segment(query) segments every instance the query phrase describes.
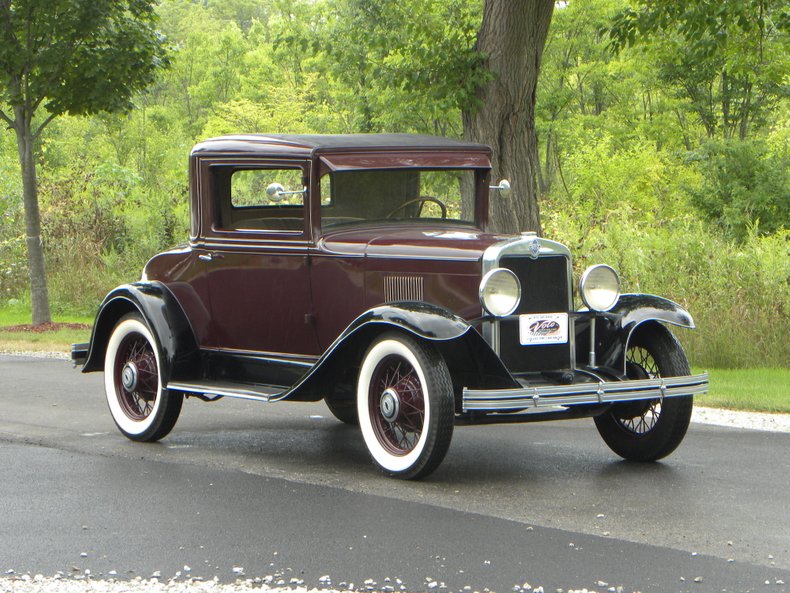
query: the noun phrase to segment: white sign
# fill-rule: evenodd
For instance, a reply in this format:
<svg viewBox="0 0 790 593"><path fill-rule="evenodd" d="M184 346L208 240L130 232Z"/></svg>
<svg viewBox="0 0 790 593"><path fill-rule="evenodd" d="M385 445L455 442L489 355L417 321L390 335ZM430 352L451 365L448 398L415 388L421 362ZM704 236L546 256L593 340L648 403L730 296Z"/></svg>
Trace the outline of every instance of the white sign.
<svg viewBox="0 0 790 593"><path fill-rule="evenodd" d="M524 314L519 316L520 338L521 345L554 344L566 343L568 340L568 313L541 313L539 314Z"/></svg>

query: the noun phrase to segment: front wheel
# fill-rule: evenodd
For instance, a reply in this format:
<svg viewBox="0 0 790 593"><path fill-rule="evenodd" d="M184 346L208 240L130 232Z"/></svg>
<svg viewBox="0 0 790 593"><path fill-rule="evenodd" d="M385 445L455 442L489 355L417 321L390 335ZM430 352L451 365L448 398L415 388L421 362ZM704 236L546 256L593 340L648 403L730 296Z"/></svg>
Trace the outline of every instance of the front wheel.
<svg viewBox="0 0 790 593"><path fill-rule="evenodd" d="M454 405L452 383L447 365L439 353L429 345L403 334L384 334L367 351L360 370L357 391L357 413L364 440L373 459L387 475L407 479L421 478L433 472L444 458L451 441L454 423Z"/></svg>
<svg viewBox="0 0 790 593"><path fill-rule="evenodd" d="M130 314L121 318L113 330L106 349L104 371L106 397L112 417L120 431L131 440L147 442L157 441L167 435L173 428L178 418L183 400L183 394L170 392L162 387L161 368L157 343L153 334L139 314Z"/></svg>
<svg viewBox="0 0 790 593"><path fill-rule="evenodd" d="M660 459L672 453L683 439L689 426L693 403L692 396L674 397L615 404L610 410L595 418L596 427L607 445L616 453L626 459L636 461L652 461ZM626 370L628 378L639 379L690 375L690 368L682 347L668 330L661 326L649 326L637 330L630 340L626 356Z"/></svg>

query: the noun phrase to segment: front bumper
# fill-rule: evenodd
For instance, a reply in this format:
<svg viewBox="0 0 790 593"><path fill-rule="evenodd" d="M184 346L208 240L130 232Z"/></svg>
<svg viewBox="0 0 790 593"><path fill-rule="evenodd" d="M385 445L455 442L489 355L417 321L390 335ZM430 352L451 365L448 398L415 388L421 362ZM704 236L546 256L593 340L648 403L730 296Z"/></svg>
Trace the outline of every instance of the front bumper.
<svg viewBox="0 0 790 593"><path fill-rule="evenodd" d="M463 412L478 411L498 412L550 407L613 403L703 394L708 392L708 373L688 376L619 381L605 381L563 385L533 386L509 389L463 389L462 400Z"/></svg>

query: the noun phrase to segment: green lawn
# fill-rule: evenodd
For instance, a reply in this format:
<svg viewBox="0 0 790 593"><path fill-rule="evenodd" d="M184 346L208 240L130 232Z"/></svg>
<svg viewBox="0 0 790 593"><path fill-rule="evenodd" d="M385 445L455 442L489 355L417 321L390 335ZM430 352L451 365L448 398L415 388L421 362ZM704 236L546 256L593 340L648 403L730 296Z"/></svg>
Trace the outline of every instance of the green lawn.
<svg viewBox="0 0 790 593"><path fill-rule="evenodd" d="M757 369L710 369L710 394L697 397L695 403L706 406L757 411L790 413L790 368L759 368ZM700 372L697 368L693 372Z"/></svg>
<svg viewBox="0 0 790 593"><path fill-rule="evenodd" d="M0 328L16 325L27 324L31 322L31 314L29 306L20 303L15 305L7 304L0 307ZM53 321L58 322L93 324L94 317L71 315L65 315L53 314Z"/></svg>
<svg viewBox="0 0 790 593"><path fill-rule="evenodd" d="M29 332L14 332L4 331L5 327L27 324L31 321L29 308L21 304L17 305L6 305L0 309L0 351L21 351L32 352L47 351L70 352L71 343L86 342L90 340L90 329L64 329L39 333ZM95 320L90 317L54 314L53 322L91 324Z"/></svg>

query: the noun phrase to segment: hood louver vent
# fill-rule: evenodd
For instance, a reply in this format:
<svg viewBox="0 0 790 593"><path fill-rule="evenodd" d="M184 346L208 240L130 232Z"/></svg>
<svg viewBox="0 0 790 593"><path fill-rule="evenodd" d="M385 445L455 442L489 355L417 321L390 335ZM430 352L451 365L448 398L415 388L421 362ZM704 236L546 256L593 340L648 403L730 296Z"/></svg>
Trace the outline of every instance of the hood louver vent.
<svg viewBox="0 0 790 593"><path fill-rule="evenodd" d="M386 302L401 301L422 301L424 298L423 277L417 276L385 276L384 281L384 294Z"/></svg>

